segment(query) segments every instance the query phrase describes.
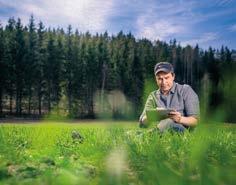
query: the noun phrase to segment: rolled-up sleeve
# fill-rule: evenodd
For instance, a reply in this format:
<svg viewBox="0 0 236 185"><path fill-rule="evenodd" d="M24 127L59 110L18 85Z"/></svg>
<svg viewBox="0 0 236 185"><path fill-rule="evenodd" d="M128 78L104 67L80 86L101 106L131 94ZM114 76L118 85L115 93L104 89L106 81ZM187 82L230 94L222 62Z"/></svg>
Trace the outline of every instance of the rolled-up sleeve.
<svg viewBox="0 0 236 185"><path fill-rule="evenodd" d="M198 96L189 85L185 85L184 98L184 104L186 116L193 116L199 118L200 116L199 100Z"/></svg>
<svg viewBox="0 0 236 185"><path fill-rule="evenodd" d="M139 119L140 122L142 119L146 114L146 110L151 109L157 108L156 107L156 105L154 97L154 93L152 93L154 92L150 93L146 101L145 106L141 115Z"/></svg>

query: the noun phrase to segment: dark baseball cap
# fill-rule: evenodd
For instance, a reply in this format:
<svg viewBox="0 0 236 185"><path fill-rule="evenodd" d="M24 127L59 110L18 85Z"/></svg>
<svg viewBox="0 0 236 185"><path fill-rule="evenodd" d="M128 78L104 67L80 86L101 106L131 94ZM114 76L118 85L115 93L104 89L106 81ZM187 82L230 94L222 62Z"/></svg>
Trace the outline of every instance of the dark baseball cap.
<svg viewBox="0 0 236 185"><path fill-rule="evenodd" d="M172 65L173 64L171 64L167 62L159 62L161 63L157 63L155 66L154 70L154 74L157 75L157 73L162 72L166 72L167 73L171 72L174 73L174 69Z"/></svg>

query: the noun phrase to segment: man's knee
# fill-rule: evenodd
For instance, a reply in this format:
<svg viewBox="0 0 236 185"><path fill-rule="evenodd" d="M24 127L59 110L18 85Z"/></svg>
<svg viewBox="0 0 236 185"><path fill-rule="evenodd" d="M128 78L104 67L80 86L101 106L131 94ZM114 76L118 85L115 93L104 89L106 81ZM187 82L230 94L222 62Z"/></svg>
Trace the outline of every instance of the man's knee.
<svg viewBox="0 0 236 185"><path fill-rule="evenodd" d="M171 126L174 122L172 119L168 118L167 119L161 120L157 126L161 132L163 132L171 128Z"/></svg>
<svg viewBox="0 0 236 185"><path fill-rule="evenodd" d="M161 120L157 126L161 132L163 132L169 130L173 130L177 132L184 132L185 128L183 125L175 123L172 119L168 118L167 119Z"/></svg>

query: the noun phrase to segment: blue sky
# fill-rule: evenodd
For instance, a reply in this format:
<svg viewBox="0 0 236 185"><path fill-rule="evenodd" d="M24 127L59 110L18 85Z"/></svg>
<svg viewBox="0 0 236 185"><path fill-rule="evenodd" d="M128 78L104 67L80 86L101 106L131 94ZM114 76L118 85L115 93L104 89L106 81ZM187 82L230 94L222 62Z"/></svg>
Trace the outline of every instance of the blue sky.
<svg viewBox="0 0 236 185"><path fill-rule="evenodd" d="M147 38L153 41L158 39L169 42L169 40L175 38L184 46L188 44L195 46L197 42L201 48L207 49L210 46L218 49L222 45L227 46L231 49L236 49L236 0L147 0L0 0L0 21L4 26L10 17L21 18L24 25L27 25L30 15L33 14L37 22L42 21L46 27L61 27L66 28L70 23L74 29L77 28L82 32L90 31L92 33L108 31L109 34L116 34L121 30L126 33L130 32L137 38Z"/></svg>

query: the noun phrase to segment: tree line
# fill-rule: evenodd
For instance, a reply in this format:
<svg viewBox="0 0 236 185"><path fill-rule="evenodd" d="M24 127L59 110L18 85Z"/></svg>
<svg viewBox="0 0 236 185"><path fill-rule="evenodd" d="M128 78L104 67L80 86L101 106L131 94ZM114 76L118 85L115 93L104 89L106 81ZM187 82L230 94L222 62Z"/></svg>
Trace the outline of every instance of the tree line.
<svg viewBox="0 0 236 185"><path fill-rule="evenodd" d="M68 117L89 118L96 118L96 104L100 103L100 109L106 112L112 110L112 117L122 118L123 115L122 110L112 108L107 99L107 95L111 92L119 92L124 96L131 106L132 111L130 113L125 103L121 109L126 112L136 117L140 114L145 98L145 92L147 81L154 81L153 67L158 62L167 61L173 64L175 68L176 77L176 81L180 83L186 83L192 86L200 96L204 103L207 110L215 110L220 106L226 106L226 102L229 111L236 106L231 100L231 91L236 92L235 88L225 92L226 87L233 85L233 80L228 81L235 70L235 63L232 58L232 50L224 46L220 50L216 50L210 47L208 50L203 50L197 45L193 47L189 45L184 47L174 39L168 43L159 40L153 41L146 39L137 39L130 33L126 34L121 31L116 35L109 36L107 32L93 35L88 32L84 33L75 30L69 25L66 31L62 28L46 28L42 22L36 23L32 15L27 26L22 25L20 17L16 21L13 17L9 18L7 25L4 27L0 24L0 112L1 116L9 115L43 115L55 111L60 115L62 110ZM232 119L233 116L228 111L227 118ZM112 101L117 98L119 104L120 96L114 96ZM102 107L106 104L106 108Z"/></svg>

